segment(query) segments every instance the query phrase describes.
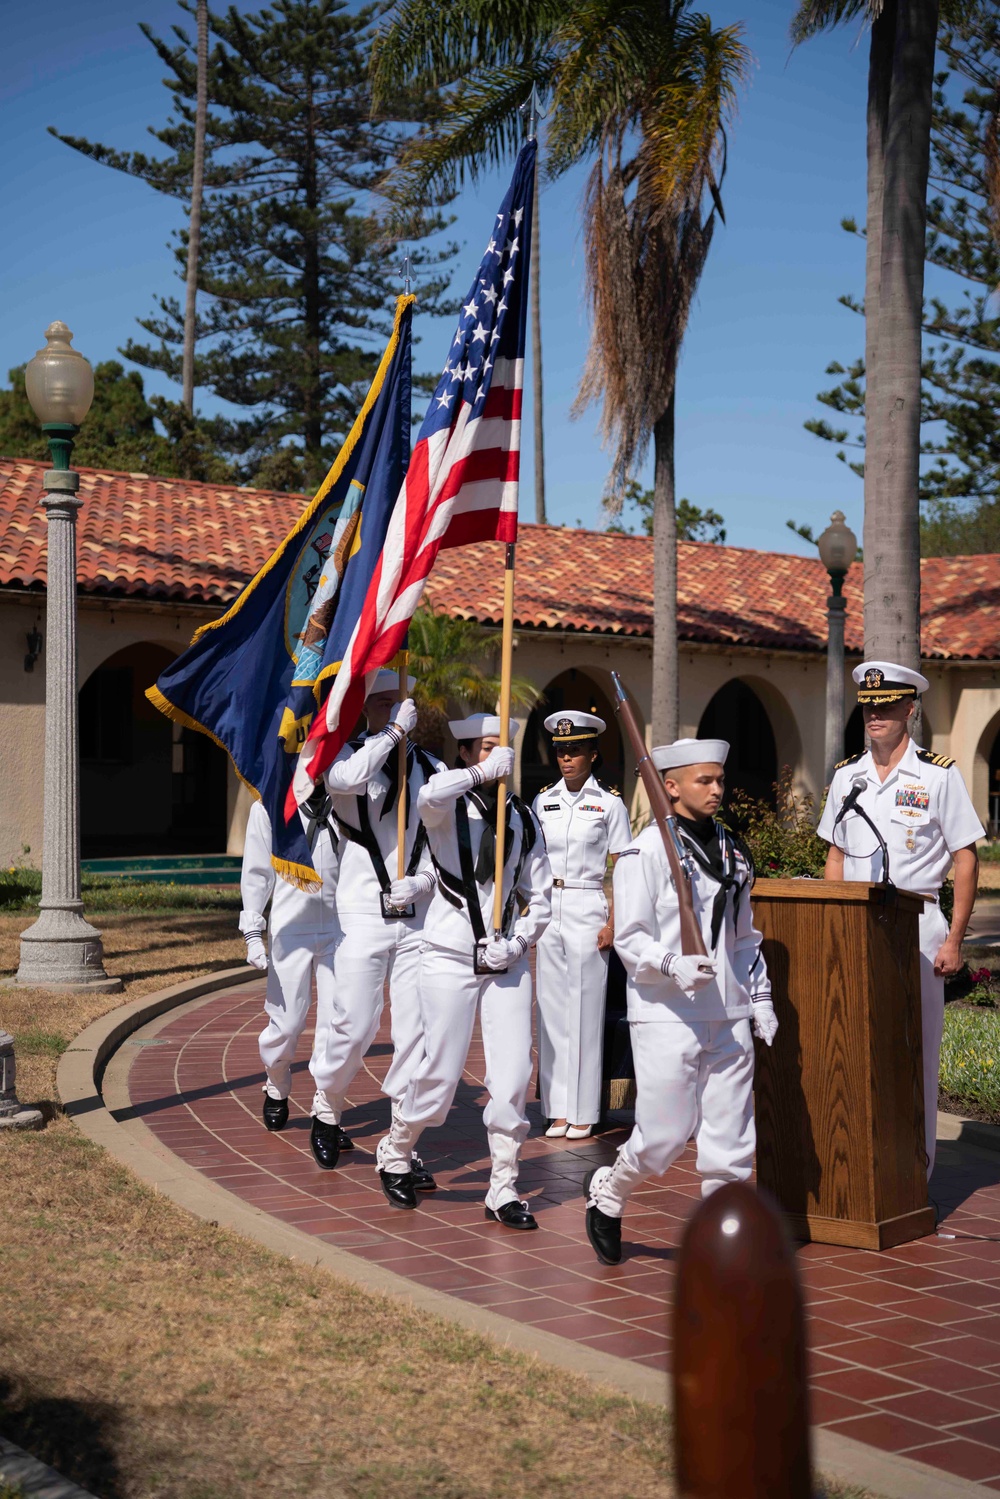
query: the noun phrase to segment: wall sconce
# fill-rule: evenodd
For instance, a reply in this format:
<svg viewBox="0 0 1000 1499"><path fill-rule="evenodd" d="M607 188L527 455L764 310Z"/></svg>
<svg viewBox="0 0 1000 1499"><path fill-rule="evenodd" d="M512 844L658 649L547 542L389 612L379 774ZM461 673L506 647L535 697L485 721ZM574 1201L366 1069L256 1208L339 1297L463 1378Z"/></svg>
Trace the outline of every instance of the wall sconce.
<svg viewBox="0 0 1000 1499"><path fill-rule="evenodd" d="M36 625L26 636L28 651L24 658L24 672L29 673L33 672L35 663L40 657L43 646L43 637Z"/></svg>

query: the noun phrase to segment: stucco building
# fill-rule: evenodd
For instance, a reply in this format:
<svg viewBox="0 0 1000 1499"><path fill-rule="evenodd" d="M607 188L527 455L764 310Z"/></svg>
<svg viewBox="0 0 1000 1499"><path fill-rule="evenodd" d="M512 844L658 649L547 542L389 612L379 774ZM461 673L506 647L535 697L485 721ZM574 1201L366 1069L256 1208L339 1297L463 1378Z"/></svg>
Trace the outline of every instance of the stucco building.
<svg viewBox="0 0 1000 1499"><path fill-rule="evenodd" d="M145 702L144 690L199 626L225 609L287 531L304 503L300 496L83 469L78 541L82 834L85 855L241 851L248 801L221 751L203 736L171 723ZM731 741L730 781L765 794L782 766L790 766L799 789L822 794L827 576L818 559L684 542L678 550L682 734L715 733ZM652 559L649 539L524 524L518 543L515 669L546 694L517 743L518 777L526 795L551 778L540 720L558 707L594 708L612 723L602 745L608 776L631 788L633 767L612 720L609 672L616 669L647 720L651 691ZM0 859L40 858L45 668L45 523L41 505L43 464L0 459ZM922 565L923 651L931 687L924 704L927 743L957 759L982 817L996 823L1000 790L1000 555L926 560ZM441 554L426 594L430 606L499 629L502 603L502 546L489 543ZM861 657L862 569L855 565L846 581L848 668ZM861 745L857 716L847 725L847 747ZM36 631L43 643L36 660L29 649Z"/></svg>

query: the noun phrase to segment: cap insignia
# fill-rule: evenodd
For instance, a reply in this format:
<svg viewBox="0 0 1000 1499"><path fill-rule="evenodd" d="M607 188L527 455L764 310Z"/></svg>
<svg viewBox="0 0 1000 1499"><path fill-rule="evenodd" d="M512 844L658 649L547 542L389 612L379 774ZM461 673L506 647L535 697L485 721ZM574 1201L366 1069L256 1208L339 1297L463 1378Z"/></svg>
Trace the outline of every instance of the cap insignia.
<svg viewBox="0 0 1000 1499"><path fill-rule="evenodd" d="M885 679L882 670L878 668L870 668L865 673L865 685L868 690L878 690L882 688Z"/></svg>
<svg viewBox="0 0 1000 1499"><path fill-rule="evenodd" d="M576 726L570 718L560 718L556 727L556 732L562 735L567 735L571 734Z"/></svg>

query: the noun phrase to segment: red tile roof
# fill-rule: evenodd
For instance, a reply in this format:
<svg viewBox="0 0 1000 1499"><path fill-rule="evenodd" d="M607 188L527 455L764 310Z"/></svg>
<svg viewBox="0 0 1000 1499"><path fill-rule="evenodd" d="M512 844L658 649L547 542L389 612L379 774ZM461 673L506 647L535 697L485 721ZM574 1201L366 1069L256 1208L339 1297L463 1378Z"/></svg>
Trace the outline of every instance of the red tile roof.
<svg viewBox="0 0 1000 1499"><path fill-rule="evenodd" d="M228 603L286 533L305 501L301 495L81 469L78 572L81 593L216 605ZM682 640L770 649L823 650L826 632L826 576L819 559L699 543L682 543L679 548L679 627ZM652 627L652 544L648 538L523 524L519 537L516 615L518 627L648 637ZM994 660L1000 658L1000 555L924 560L921 565L924 657ZM39 589L46 583L41 463L0 459L0 585ZM426 595L434 607L496 625L502 614L502 545L489 542L441 554ZM846 581L848 650L862 650L862 568L855 564Z"/></svg>

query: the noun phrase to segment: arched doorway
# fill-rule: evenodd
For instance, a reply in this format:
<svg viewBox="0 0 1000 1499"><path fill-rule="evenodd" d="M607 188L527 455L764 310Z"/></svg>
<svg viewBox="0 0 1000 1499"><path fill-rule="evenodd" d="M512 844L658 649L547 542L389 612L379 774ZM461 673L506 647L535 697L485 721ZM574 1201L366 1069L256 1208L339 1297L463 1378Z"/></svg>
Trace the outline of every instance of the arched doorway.
<svg viewBox="0 0 1000 1499"><path fill-rule="evenodd" d="M143 642L116 652L89 676L79 693L81 801L81 853L86 858L221 852L227 847L227 756L203 734L171 722L148 702L144 692L174 656L167 648Z"/></svg>
<svg viewBox="0 0 1000 1499"><path fill-rule="evenodd" d="M774 805L774 787L778 774L778 762L774 732L764 705L751 686L735 677L716 692L703 713L698 730L698 738L720 738L731 744L726 766L726 782L728 795L738 789L755 798Z"/></svg>
<svg viewBox="0 0 1000 1499"><path fill-rule="evenodd" d="M559 674L549 685L541 701L530 713L524 731L520 767L521 796L529 803L541 789L559 778L559 772L553 757L550 736L544 729L544 720L549 714L565 709L594 713L604 719L608 726L598 743L603 763L597 774L602 781L621 790L624 759L622 741L612 705L601 687L583 670L571 668Z"/></svg>
<svg viewBox="0 0 1000 1499"><path fill-rule="evenodd" d="M851 713L845 726L843 750L845 758L862 753L865 748L865 732L862 706L858 703Z"/></svg>
<svg viewBox="0 0 1000 1499"><path fill-rule="evenodd" d="M988 759L988 819L987 832L990 838L994 839L1000 836L1000 728L994 735Z"/></svg>

